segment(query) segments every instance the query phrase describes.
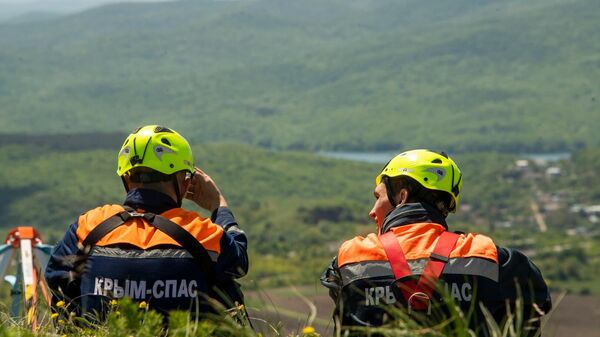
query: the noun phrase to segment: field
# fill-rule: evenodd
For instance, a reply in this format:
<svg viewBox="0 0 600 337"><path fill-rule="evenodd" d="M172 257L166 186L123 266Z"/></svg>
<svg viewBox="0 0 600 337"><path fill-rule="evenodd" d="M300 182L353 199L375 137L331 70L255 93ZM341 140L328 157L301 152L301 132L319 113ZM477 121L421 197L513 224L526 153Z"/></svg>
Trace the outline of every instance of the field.
<svg viewBox="0 0 600 337"><path fill-rule="evenodd" d="M311 325L323 336L333 336L333 323L330 319L333 308L333 304L323 287L316 285L311 287L287 288L272 289L264 292L252 292L247 295L249 300L250 316L260 318L270 322L283 322L284 330L291 332L301 331L308 323L312 304L316 310L316 317ZM585 296L561 293L557 293L552 295L556 307L547 320L543 335L549 337L600 337L600 332L598 325L600 318L600 296ZM258 331L268 332L269 327L257 320L253 321ZM302 294L303 298L297 294Z"/></svg>
<svg viewBox="0 0 600 337"><path fill-rule="evenodd" d="M242 279L252 313L275 325L282 320L289 331L296 332L307 324L311 305L317 309L313 326L328 334L331 303L322 286L313 284L343 239L373 230L366 216L372 201L372 180L380 165L324 158L315 154L285 151L274 151L238 144L197 144L194 148L202 165L220 184L249 239L251 268L248 276ZM576 205L595 205L600 199L600 187L586 183L598 180L597 161L600 156L600 149L588 149L573 153L569 159L541 165L532 162L526 170L514 168L514 156L486 153L460 154L456 157L464 171L470 173L462 205L470 205L450 219L453 228L491 234L499 244L526 251L540 268L555 293L571 292L560 304L550 321L548 331L556 331L556 337L580 330L582 336L594 334L594 323L598 320L600 248L597 228L592 216L583 211L571 212ZM35 140L0 146L0 154L12 162L0 171L1 233L17 224L38 224L46 243L54 244L78 212L101 202L119 202L121 195L118 177L114 176L113 150L80 144L84 148L78 149L58 146L66 142L58 137L42 137L47 142L42 146ZM532 200L541 206L537 213L544 221L548 231L543 232L529 206ZM307 297L307 302L289 289L270 290L298 284L299 292ZM547 167L559 167L562 173L559 177L547 177ZM102 135L80 135L82 139L104 139ZM38 172L55 172L49 176Z"/></svg>

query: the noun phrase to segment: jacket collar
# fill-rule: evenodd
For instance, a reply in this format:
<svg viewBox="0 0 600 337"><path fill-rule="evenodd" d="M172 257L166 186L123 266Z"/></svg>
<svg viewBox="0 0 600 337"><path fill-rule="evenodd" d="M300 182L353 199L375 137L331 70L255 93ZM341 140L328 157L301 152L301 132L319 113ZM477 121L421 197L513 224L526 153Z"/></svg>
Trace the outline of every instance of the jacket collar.
<svg viewBox="0 0 600 337"><path fill-rule="evenodd" d="M393 228L405 225L420 223L436 223L442 225L447 230L449 229L443 216L437 210L427 203L405 203L394 208L387 216L382 226L381 233L382 235Z"/></svg>
<svg viewBox="0 0 600 337"><path fill-rule="evenodd" d="M124 204L135 209L141 209L147 212L158 214L160 214L170 209L178 207L177 203L170 196L155 190L141 188L138 188L128 191Z"/></svg>

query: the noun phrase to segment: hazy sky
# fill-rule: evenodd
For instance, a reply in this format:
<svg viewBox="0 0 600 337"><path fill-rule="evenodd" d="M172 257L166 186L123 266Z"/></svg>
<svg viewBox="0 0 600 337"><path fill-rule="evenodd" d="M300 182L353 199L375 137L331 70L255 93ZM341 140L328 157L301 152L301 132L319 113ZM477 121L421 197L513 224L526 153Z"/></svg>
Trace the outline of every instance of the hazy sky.
<svg viewBox="0 0 600 337"><path fill-rule="evenodd" d="M0 4L36 4L49 6L54 3L58 4L69 3L98 4L112 3L119 2L154 2L169 1L167 0L130 0L126 1L122 0L0 0Z"/></svg>
<svg viewBox="0 0 600 337"><path fill-rule="evenodd" d="M105 4L123 2L155 2L174 1L172 0L0 0L0 20L8 19L32 12L48 12L62 14L67 14L81 11L100 6Z"/></svg>

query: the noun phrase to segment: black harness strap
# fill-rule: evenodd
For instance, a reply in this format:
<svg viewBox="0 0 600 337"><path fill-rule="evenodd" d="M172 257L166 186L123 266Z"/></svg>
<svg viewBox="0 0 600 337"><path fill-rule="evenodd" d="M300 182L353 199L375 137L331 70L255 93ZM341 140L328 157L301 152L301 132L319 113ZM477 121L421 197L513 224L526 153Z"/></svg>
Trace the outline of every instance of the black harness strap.
<svg viewBox="0 0 600 337"><path fill-rule="evenodd" d="M100 239L118 227L124 224L132 218L142 218L155 227L175 240L179 245L190 253L199 266L210 285L216 284L214 268L214 264L208 252L200 242L193 236L179 225L168 219L162 216L151 213L139 213L129 206L122 206L126 209L110 217L99 224L93 229L83 241L83 246L90 250Z"/></svg>
<svg viewBox="0 0 600 337"><path fill-rule="evenodd" d="M125 210L114 215L105 220L94 228L87 236L82 243L84 247L91 247L95 245L101 239L106 235L129 220L132 216L129 212Z"/></svg>
<svg viewBox="0 0 600 337"><path fill-rule="evenodd" d="M204 274L210 284L213 285L216 283L214 267L214 263L211 258L208 252L196 238L180 226L168 219L159 215L155 215L153 221L150 222L151 224L175 240L185 249L190 253L197 262Z"/></svg>

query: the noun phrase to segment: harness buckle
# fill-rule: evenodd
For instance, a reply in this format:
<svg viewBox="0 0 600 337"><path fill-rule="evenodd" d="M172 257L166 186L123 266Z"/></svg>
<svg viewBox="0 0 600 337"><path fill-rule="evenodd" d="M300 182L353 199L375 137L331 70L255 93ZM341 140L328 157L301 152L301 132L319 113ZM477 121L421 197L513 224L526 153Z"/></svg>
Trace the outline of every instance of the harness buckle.
<svg viewBox="0 0 600 337"><path fill-rule="evenodd" d="M449 257L437 254L432 252L430 255L430 259L433 259L441 261L445 263L448 263L449 261Z"/></svg>
<svg viewBox="0 0 600 337"><path fill-rule="evenodd" d="M124 223L134 218L144 218L144 213L140 213L134 210L130 211L127 211L127 210L118 214L121 219L122 219L123 223Z"/></svg>
<svg viewBox="0 0 600 337"><path fill-rule="evenodd" d="M431 301L430 296L422 292L415 292L409 297L407 301L408 309L409 316L413 310L413 300L414 304L415 311L423 311L425 304L427 308L427 315L431 315Z"/></svg>

